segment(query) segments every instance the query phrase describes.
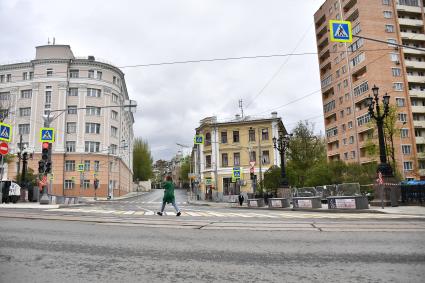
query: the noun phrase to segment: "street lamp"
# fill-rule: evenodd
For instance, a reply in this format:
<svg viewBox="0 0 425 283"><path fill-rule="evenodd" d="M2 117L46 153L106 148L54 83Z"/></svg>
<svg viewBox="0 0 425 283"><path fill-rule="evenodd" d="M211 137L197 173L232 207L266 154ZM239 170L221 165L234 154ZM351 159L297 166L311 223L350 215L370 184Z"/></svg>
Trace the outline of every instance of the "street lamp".
<svg viewBox="0 0 425 283"><path fill-rule="evenodd" d="M380 155L380 163L377 170L379 172L381 172L382 176L387 177L393 177L393 173L392 169L390 165L387 161L385 144L384 139L384 118L388 115L389 111L389 101L390 97L386 93L383 97L383 112L380 110L378 94L379 89L375 84L372 90L374 98L370 96L366 98L366 102L368 106L368 110L370 117L376 120L378 130L378 134Z"/></svg>
<svg viewBox="0 0 425 283"><path fill-rule="evenodd" d="M281 162L281 187L288 187L289 185L286 175L285 166L285 153L289 146L290 136L291 138L292 134L288 135L288 134L283 135L280 131L278 138L274 137L272 139L275 150L276 148L280 154Z"/></svg>

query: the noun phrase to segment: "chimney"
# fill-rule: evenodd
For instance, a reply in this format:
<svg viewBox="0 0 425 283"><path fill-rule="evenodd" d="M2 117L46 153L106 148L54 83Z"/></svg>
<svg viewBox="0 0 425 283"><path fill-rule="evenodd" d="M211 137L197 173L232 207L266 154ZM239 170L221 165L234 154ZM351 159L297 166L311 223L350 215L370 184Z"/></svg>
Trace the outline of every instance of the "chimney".
<svg viewBox="0 0 425 283"><path fill-rule="evenodd" d="M272 118L277 118L277 111L276 113L275 111L271 113Z"/></svg>

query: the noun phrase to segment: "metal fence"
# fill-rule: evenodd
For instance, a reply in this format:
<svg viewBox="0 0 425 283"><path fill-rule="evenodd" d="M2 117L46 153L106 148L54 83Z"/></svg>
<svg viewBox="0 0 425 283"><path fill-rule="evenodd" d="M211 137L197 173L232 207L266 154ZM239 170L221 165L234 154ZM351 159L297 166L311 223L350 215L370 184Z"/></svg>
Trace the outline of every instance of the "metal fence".
<svg viewBox="0 0 425 283"><path fill-rule="evenodd" d="M417 204L424 205L425 203L425 184L402 184L401 187L401 195L402 203L405 204Z"/></svg>

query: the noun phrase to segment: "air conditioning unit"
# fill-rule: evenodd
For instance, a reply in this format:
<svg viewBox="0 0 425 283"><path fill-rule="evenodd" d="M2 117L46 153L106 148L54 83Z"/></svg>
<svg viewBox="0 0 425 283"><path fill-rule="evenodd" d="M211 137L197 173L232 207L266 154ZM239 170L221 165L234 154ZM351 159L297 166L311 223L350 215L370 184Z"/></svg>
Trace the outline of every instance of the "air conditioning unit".
<svg viewBox="0 0 425 283"><path fill-rule="evenodd" d="M396 61L395 62L396 65L400 65L400 61L398 60Z"/></svg>

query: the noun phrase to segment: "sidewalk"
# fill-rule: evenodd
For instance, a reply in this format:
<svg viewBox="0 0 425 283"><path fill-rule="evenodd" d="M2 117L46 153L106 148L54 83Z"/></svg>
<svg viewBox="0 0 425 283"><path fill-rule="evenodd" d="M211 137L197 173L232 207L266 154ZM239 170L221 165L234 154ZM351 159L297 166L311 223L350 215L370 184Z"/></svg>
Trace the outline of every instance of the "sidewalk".
<svg viewBox="0 0 425 283"><path fill-rule="evenodd" d="M136 197L145 193L147 192L131 192L127 194L126 195L114 197L113 199L109 200L105 197L97 197L97 200L94 200L94 197L80 197L80 201L86 203L92 203L102 201L112 201L119 200Z"/></svg>
<svg viewBox="0 0 425 283"><path fill-rule="evenodd" d="M264 210L291 211L310 212L333 213L378 213L395 214L410 215L425 216L425 206L402 206L394 207L388 206L383 209L379 206L369 206L369 209L363 209L359 210L351 209L328 209L327 204L322 204L322 208L316 209L293 209L292 207L286 208L276 208L270 209L266 206L262 207L248 207L245 201L242 207L237 203L231 203L208 201L202 201L188 200L188 203L192 205L207 206L221 208L237 208L253 210Z"/></svg>

